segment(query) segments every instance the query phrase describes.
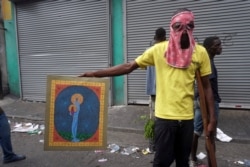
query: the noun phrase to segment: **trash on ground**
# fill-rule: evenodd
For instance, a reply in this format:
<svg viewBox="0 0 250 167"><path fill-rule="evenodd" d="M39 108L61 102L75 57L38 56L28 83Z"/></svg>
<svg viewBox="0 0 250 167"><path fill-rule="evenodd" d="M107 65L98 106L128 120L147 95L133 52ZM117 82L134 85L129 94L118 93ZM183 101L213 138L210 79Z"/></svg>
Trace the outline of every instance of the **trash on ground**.
<svg viewBox="0 0 250 167"><path fill-rule="evenodd" d="M238 165L244 165L244 162L242 161L235 161L234 163Z"/></svg>
<svg viewBox="0 0 250 167"><path fill-rule="evenodd" d="M16 128L23 126L22 125L22 123L17 123L13 126Z"/></svg>
<svg viewBox="0 0 250 167"><path fill-rule="evenodd" d="M103 150L96 150L93 152L98 153L103 153L105 151Z"/></svg>
<svg viewBox="0 0 250 167"><path fill-rule="evenodd" d="M41 125L39 126L40 130L45 130L45 126L43 125Z"/></svg>
<svg viewBox="0 0 250 167"><path fill-rule="evenodd" d="M152 150L151 152L149 148L145 148L147 149L143 149L142 152L144 155L151 154L153 154Z"/></svg>
<svg viewBox="0 0 250 167"><path fill-rule="evenodd" d="M112 150L109 152L113 153L119 151L120 147L116 144L111 144L107 147Z"/></svg>
<svg viewBox="0 0 250 167"><path fill-rule="evenodd" d="M225 134L221 129L217 128L216 138L222 142L229 142L233 139L232 138Z"/></svg>
<svg viewBox="0 0 250 167"><path fill-rule="evenodd" d="M41 131L37 130L39 129L34 129L36 130L27 131L28 134L41 134Z"/></svg>
<svg viewBox="0 0 250 167"><path fill-rule="evenodd" d="M44 125L41 125L29 123L15 123L15 125L13 127L12 132L24 132L30 134L42 134L43 130L45 129Z"/></svg>
<svg viewBox="0 0 250 167"><path fill-rule="evenodd" d="M34 125L31 123L26 123L24 124L26 127Z"/></svg>
<svg viewBox="0 0 250 167"><path fill-rule="evenodd" d="M250 160L245 159L242 161L238 160L240 161L235 161L234 164L240 165L244 165L244 167L250 167Z"/></svg>
<svg viewBox="0 0 250 167"><path fill-rule="evenodd" d="M44 140L42 139L38 141L41 143L44 143Z"/></svg>
<svg viewBox="0 0 250 167"><path fill-rule="evenodd" d="M137 155L134 155L133 153L132 157L137 159L141 158Z"/></svg>
<svg viewBox="0 0 250 167"><path fill-rule="evenodd" d="M26 124L22 123L17 123L16 125L15 123L14 130L13 128L12 132L26 132L33 131L38 129L38 125L34 125L30 123L24 123Z"/></svg>
<svg viewBox="0 0 250 167"><path fill-rule="evenodd" d="M250 160L244 159L244 163L246 167L250 167Z"/></svg>
<svg viewBox="0 0 250 167"><path fill-rule="evenodd" d="M201 160L205 158L206 156L207 155L202 152L201 151L198 155L197 153L197 158Z"/></svg>
<svg viewBox="0 0 250 167"><path fill-rule="evenodd" d="M98 162L106 162L108 160L104 158L101 159L99 159Z"/></svg>
<svg viewBox="0 0 250 167"><path fill-rule="evenodd" d="M120 153L124 155L129 155L134 153L140 150L138 149L140 148L133 146L129 146L131 147L124 148L122 152Z"/></svg>

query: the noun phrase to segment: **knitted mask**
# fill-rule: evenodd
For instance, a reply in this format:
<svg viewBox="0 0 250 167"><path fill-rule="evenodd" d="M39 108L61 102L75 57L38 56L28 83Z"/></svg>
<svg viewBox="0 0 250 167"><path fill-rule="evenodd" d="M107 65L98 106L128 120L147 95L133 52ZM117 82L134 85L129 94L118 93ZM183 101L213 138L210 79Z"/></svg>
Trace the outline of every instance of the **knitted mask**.
<svg viewBox="0 0 250 167"><path fill-rule="evenodd" d="M187 68L190 64L192 59L192 55L195 44L195 41L193 37L194 19L193 13L188 11L184 11L177 14L172 17L170 25L170 35L168 47L166 52L165 55L166 60L169 65L178 68ZM184 32L185 35L185 31L188 37L189 47L184 49L181 48L181 38Z"/></svg>

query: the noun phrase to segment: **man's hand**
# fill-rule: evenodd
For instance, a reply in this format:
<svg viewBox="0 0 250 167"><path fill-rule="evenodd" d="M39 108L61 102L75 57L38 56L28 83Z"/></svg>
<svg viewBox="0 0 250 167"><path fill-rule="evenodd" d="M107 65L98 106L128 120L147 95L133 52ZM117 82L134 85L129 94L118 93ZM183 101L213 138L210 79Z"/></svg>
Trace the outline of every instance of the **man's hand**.
<svg viewBox="0 0 250 167"><path fill-rule="evenodd" d="M95 77L93 72L88 72L84 73L78 76L79 77Z"/></svg>
<svg viewBox="0 0 250 167"><path fill-rule="evenodd" d="M216 133L216 121L215 120L211 120L211 122L210 120L207 127L207 131L206 136L209 137L214 137L214 136Z"/></svg>

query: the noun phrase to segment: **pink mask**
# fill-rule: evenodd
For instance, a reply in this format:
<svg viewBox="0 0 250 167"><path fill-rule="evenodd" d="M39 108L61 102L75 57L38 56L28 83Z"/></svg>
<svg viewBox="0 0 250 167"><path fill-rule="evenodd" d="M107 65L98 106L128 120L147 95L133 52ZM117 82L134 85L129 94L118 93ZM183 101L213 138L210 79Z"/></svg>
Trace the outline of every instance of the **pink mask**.
<svg viewBox="0 0 250 167"><path fill-rule="evenodd" d="M170 37L168 47L166 52L165 55L166 60L169 65L178 68L188 68L188 67L191 63L193 50L195 45L195 41L193 37L194 19L193 13L188 11L184 11L179 13L172 17L170 25ZM185 49L181 49L181 37L184 31L186 31L189 41L189 47Z"/></svg>

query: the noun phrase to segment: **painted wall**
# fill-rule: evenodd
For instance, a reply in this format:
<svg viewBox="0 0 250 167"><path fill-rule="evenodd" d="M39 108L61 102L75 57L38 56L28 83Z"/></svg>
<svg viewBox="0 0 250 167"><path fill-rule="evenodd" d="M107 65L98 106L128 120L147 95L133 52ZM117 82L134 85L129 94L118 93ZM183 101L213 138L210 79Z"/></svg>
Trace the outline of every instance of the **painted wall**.
<svg viewBox="0 0 250 167"><path fill-rule="evenodd" d="M14 4L7 0L2 0L2 12L4 20L4 28L6 29L5 33L6 51L6 57L7 69L9 85L10 93L20 97L21 96L20 79L19 74L20 76L19 66L18 49L17 45L16 26L15 16L14 9ZM111 66L116 65L124 63L123 48L123 4L122 0L111 0L111 28L112 40L111 38L112 44L112 53L113 57ZM120 76L118 77L113 77L112 79L113 105L122 105L126 103L125 99L125 95L124 88L125 87L124 76Z"/></svg>
<svg viewBox="0 0 250 167"><path fill-rule="evenodd" d="M112 53L113 57L112 61L112 65L116 65L124 63L123 46L123 4L122 0L112 0L111 5L112 19L111 17L112 27L111 25L112 29L111 31L112 35L112 41L111 39L112 45ZM120 76L118 77L114 77L112 78L113 90L113 105L121 105L126 103L125 98L125 92L124 86L125 88L124 76Z"/></svg>
<svg viewBox="0 0 250 167"><path fill-rule="evenodd" d="M5 31L3 23L3 18L1 13L0 18L0 69L1 67L0 72L0 99L6 94L8 94L8 90L9 90L8 86L7 73L6 65L5 42Z"/></svg>
<svg viewBox="0 0 250 167"><path fill-rule="evenodd" d="M6 63L8 80L10 93L19 97L20 97L20 86L19 73L18 52L17 48L16 29L14 16L14 7L12 3L8 0L2 0L1 4L2 8L2 12L5 31L5 40L6 50L5 48L6 56Z"/></svg>

